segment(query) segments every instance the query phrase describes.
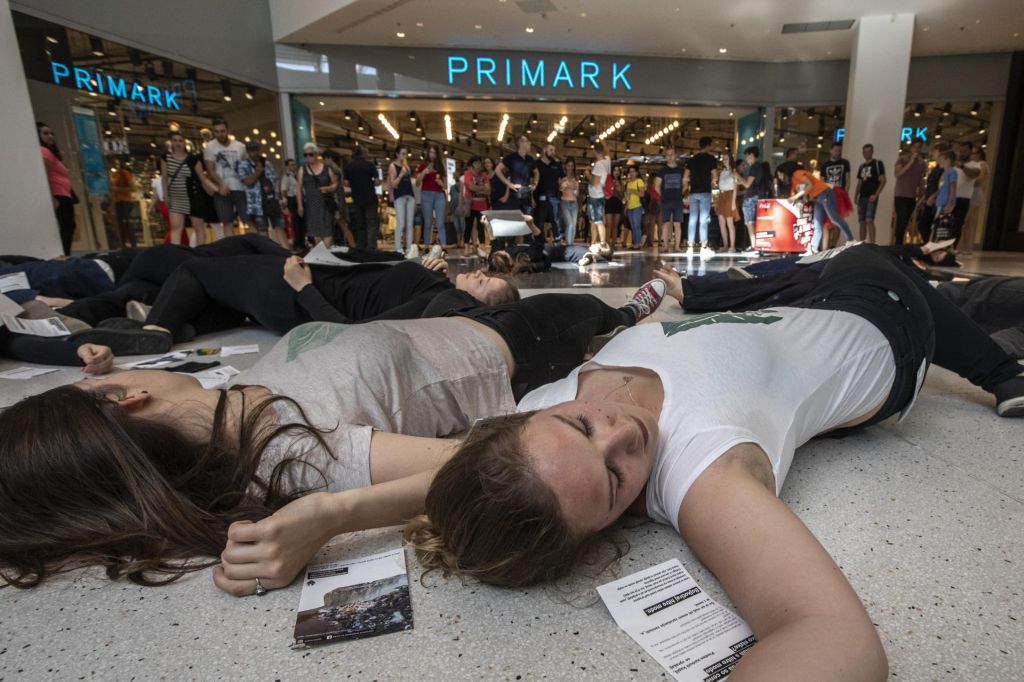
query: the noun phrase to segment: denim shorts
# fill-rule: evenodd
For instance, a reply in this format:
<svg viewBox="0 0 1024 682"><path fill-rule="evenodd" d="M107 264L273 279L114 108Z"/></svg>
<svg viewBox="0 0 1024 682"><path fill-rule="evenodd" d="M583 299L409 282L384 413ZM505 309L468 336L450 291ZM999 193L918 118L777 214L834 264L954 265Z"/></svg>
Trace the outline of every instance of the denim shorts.
<svg viewBox="0 0 1024 682"><path fill-rule="evenodd" d="M862 196L858 201L858 218L860 222L870 221L874 220L877 208L877 201L871 202L868 197Z"/></svg>
<svg viewBox="0 0 1024 682"><path fill-rule="evenodd" d="M671 222L681 223L683 220L683 205L682 200L672 202L663 202L661 209L661 219L662 223Z"/></svg>
<svg viewBox="0 0 1024 682"><path fill-rule="evenodd" d="M587 214L589 222L594 222L603 223L605 219L605 198L600 198L588 197L587 202Z"/></svg>
<svg viewBox="0 0 1024 682"><path fill-rule="evenodd" d="M259 215L249 214L249 220L255 227L259 231L266 231L268 227L279 228L284 228L284 221L282 213L277 213L269 217L265 215Z"/></svg>

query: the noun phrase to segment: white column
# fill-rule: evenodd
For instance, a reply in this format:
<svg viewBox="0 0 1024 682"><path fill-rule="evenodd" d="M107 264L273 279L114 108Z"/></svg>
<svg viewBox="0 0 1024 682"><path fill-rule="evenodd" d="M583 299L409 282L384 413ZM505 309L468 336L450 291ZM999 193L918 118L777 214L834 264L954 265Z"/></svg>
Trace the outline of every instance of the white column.
<svg viewBox="0 0 1024 682"><path fill-rule="evenodd" d="M291 95L288 93L279 93L278 98L278 102L280 126L280 133L284 141L283 148L283 159L295 158L300 165L302 161L295 148L295 140L293 128L291 101Z"/></svg>
<svg viewBox="0 0 1024 682"><path fill-rule="evenodd" d="M890 244L892 234L891 223L893 211L894 166L898 156L910 62L914 21L914 14L894 14L890 15L861 17L857 22L851 58L845 121L844 156L849 159L854 173L863 161L862 146L868 143L874 144L876 158L884 162L887 184L879 198L875 221L878 244ZM851 215L850 226L857 234L856 215ZM851 195L856 186L856 178L851 178Z"/></svg>
<svg viewBox="0 0 1024 682"><path fill-rule="evenodd" d="M0 0L0 92L5 93L0 99L0 120L4 125L5 162L0 164L0 204L4 211L3 225L0 229L0 252L48 258L62 254L60 238L41 155L25 76L8 0Z"/></svg>

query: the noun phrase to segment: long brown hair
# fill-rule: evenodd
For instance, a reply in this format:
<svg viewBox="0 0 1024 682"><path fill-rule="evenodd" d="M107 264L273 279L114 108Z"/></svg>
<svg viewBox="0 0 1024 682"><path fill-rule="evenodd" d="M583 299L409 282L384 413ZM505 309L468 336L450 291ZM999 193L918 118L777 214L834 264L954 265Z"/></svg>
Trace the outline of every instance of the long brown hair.
<svg viewBox="0 0 1024 682"><path fill-rule="evenodd" d="M443 188L447 189L447 168L445 160L441 153L440 148L435 144L431 143L426 146L424 153L424 163L428 165L433 164L439 178L439 183ZM432 148L435 153L434 161L431 163L430 154Z"/></svg>
<svg viewBox="0 0 1024 682"><path fill-rule="evenodd" d="M474 426L455 455L439 470L430 487L425 502L425 514L414 519L406 526L405 539L413 545L420 562L428 573L437 570L445 577L473 578L494 585L514 587L559 579L569 574L577 563L606 559L613 562L624 554L624 546L610 540L610 529L591 534L579 534L572 530L564 518L556 495L536 474L523 450L520 434L533 412L526 412L479 421ZM601 556L601 548L613 547L614 556Z"/></svg>
<svg viewBox="0 0 1024 682"><path fill-rule="evenodd" d="M23 400L0 413L0 578L17 587L34 587L53 574L88 565L102 565L111 579L125 577L140 585L160 585L216 563L217 559L193 560L196 556L217 557L225 547L228 527L235 521L261 519L309 490L285 490L286 474L294 467L312 467L297 456L278 462L266 480L257 475L260 458L271 441L281 435L312 436L315 445L330 451L319 429L310 426L302 407L286 396L264 397L250 406L242 385L221 391L208 439L200 443L172 424L132 416L105 396L122 392L118 387L80 388L66 385ZM228 396L237 390L241 394L242 416L237 430L227 428ZM296 409L302 421L279 424L271 418L278 403Z"/></svg>

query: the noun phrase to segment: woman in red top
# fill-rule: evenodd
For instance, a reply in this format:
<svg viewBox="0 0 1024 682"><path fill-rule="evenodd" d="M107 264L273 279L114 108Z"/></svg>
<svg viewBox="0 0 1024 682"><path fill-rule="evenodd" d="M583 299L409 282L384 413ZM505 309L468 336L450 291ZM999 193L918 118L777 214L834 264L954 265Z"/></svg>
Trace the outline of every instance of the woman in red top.
<svg viewBox="0 0 1024 682"><path fill-rule="evenodd" d="M470 210L463 237L465 248L465 255L472 255L484 240L483 225L480 219L483 211L488 210L488 201L489 189L488 176L483 170L482 160L477 155L469 160L469 167L464 174L464 198L470 201Z"/></svg>
<svg viewBox="0 0 1024 682"><path fill-rule="evenodd" d="M447 238L445 224L447 198L446 194L447 186L447 178L444 162L436 145L430 144L426 150L426 160L417 167L415 178L416 183L421 186L421 209L423 217L423 232L425 245L429 246L432 241L432 223L436 226L439 245L443 246L447 244Z"/></svg>
<svg viewBox="0 0 1024 682"><path fill-rule="evenodd" d="M793 173L792 184L794 194L789 197L789 201L794 202L805 195L814 200L814 207L813 220L814 230L808 252L818 252L823 226L823 219L826 214L830 221L836 225L842 230L848 241L853 239L852 232L837 208L835 196L831 185L821 180L808 171L798 170Z"/></svg>
<svg viewBox="0 0 1024 682"><path fill-rule="evenodd" d="M37 131L53 204L59 228L63 252L65 256L70 255L71 246L76 227L75 220L74 205L77 201L73 192L67 167L63 163L61 154L55 143L55 137L51 128L43 123L37 121Z"/></svg>

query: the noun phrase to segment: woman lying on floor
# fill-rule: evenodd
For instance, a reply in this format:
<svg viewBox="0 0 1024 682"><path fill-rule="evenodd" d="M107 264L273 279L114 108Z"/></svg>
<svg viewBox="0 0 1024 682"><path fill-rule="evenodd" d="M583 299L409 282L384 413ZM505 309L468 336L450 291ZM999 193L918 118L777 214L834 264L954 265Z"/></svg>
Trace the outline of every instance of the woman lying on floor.
<svg viewBox="0 0 1024 682"><path fill-rule="evenodd" d="M1000 351L987 335L903 265L872 250L850 249L831 260L807 295L786 305L748 313L714 313L676 322L641 325L622 333L568 377L532 392L519 403L520 414L493 418L476 425L456 454L435 476L425 500L426 515L412 521L406 532L425 568L498 585L521 586L562 577L582 558L591 557L609 529L624 513L642 514L675 527L692 551L716 576L759 640L738 665L729 680L795 679L834 680L885 679L887 660L871 619L839 568L797 516L778 497L796 449L816 435L876 423L911 408L930 360L985 385L1001 386L1006 400L1015 395L1017 416L1024 413L1024 378L1019 365Z"/></svg>
<svg viewBox="0 0 1024 682"><path fill-rule="evenodd" d="M313 322L293 330L228 390L203 390L192 377L164 371L130 371L55 389L24 400L0 413L0 575L13 584L29 588L56 572L83 565L103 565L111 578L126 576L139 583L174 578L213 562L179 565L194 556L220 556L232 522L261 519L299 496L315 490L393 491L386 508L370 506L348 516L349 522L372 526L403 521L421 509L427 481L414 481L412 501L402 501L410 483L369 487L438 466L451 452L453 442L435 438L465 432L476 419L514 411L516 396L564 376L581 362L593 337L633 325L655 311L665 290L661 281L647 284L622 308L612 308L591 295L545 294L506 305L451 311L448 319L379 322L349 326ZM256 581L248 578L224 585L251 595ZM265 573L267 588L286 585ZM313 552L337 532L323 535ZM231 580L218 568L218 582Z"/></svg>

